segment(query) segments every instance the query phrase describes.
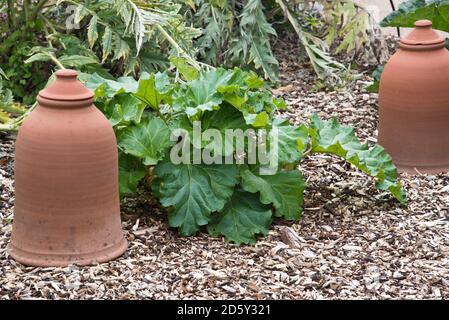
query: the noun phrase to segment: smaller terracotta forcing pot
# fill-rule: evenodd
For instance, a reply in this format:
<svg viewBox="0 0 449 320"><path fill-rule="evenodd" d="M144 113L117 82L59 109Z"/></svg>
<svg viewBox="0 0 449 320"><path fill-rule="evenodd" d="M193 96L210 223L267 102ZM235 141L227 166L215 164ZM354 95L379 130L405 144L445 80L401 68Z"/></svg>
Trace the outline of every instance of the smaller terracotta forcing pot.
<svg viewBox="0 0 449 320"><path fill-rule="evenodd" d="M25 265L38 266L65 266L71 264L84 265L107 261L120 256L128 247L121 228L118 188L118 157L115 135L107 119L93 104L93 94L78 81L76 70L61 70L56 73L56 80L39 94L37 108L29 115L20 128L16 141L15 160L15 202L12 235L8 250L12 257Z"/></svg>
<svg viewBox="0 0 449 320"><path fill-rule="evenodd" d="M445 47L445 39L441 37L431 28L433 22L426 20L422 20L415 23L416 28L406 37L401 39L400 48L391 58L387 64L381 77L379 97L379 142L392 157L399 171L414 173L418 172L431 174L449 171L449 52Z"/></svg>

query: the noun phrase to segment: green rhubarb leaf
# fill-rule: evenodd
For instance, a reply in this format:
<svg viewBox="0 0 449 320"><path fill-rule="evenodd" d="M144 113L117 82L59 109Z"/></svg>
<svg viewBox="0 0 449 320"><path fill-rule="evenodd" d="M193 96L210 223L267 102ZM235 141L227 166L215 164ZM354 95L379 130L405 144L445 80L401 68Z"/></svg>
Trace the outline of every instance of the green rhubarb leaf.
<svg viewBox="0 0 449 320"><path fill-rule="evenodd" d="M223 96L225 101L227 102L238 109L242 107L245 103L247 101L247 97L240 86L236 85L227 85L225 86L221 86L217 89Z"/></svg>
<svg viewBox="0 0 449 320"><path fill-rule="evenodd" d="M246 123L241 113L233 107L225 104L222 108L216 111L209 111L205 112L201 120L201 131L203 134L206 130L215 129L220 138L216 139L215 135L209 139L193 139L193 124L186 118L180 117L178 122L176 124L181 128L186 130L189 134L192 145L199 149L206 148L210 150L218 150L217 156L228 156L234 153L238 146L244 149L248 134L246 130L250 128ZM233 133L244 133L245 137L243 142L235 137ZM239 129L242 131L234 131ZM232 130L227 132L226 130Z"/></svg>
<svg viewBox="0 0 449 320"><path fill-rule="evenodd" d="M170 131L167 125L160 118L154 117L148 117L141 120L140 124L126 128L119 134L118 141L119 147L126 153L143 159L143 163L146 165L156 165L163 157L163 156L167 150L172 144L170 140Z"/></svg>
<svg viewBox="0 0 449 320"><path fill-rule="evenodd" d="M249 72L244 80L245 83L248 89L258 89L263 88L264 84L264 81L261 79L259 77L255 72L251 71L252 72Z"/></svg>
<svg viewBox="0 0 449 320"><path fill-rule="evenodd" d="M175 165L170 162L163 162L156 166L154 171L157 177L153 183L153 188L155 192L160 198L161 204L166 207L170 207L169 214L169 222L170 226L179 228L179 233L183 236L188 236L193 234L198 231L200 227L208 224L210 220L210 216L212 212L219 211L223 208L228 198L230 198L237 183L238 171L237 166L233 165L205 165L185 164Z"/></svg>
<svg viewBox="0 0 449 320"><path fill-rule="evenodd" d="M201 73L197 79L188 83L177 95L174 101L175 110L184 110L190 118L201 117L204 111L218 110L224 99L223 94L219 92L219 88L228 84L228 83L234 74L232 70L227 70L219 68L207 72Z"/></svg>
<svg viewBox="0 0 449 320"><path fill-rule="evenodd" d="M240 110L247 101L248 99L247 93L253 89L258 89L263 86L264 82L253 72L248 73L239 69L233 69L231 78L228 80L228 84L224 84L218 87L218 91L223 95L225 101Z"/></svg>
<svg viewBox="0 0 449 320"><path fill-rule="evenodd" d="M272 94L268 91L262 90L257 91L247 91L247 101L243 105L234 107L238 108L242 113L247 123L248 124L254 126L252 127L261 128L265 127L270 124L270 119L273 114L276 110L285 108L285 102L281 99L274 98Z"/></svg>
<svg viewBox="0 0 449 320"><path fill-rule="evenodd" d="M190 81L194 80L198 78L198 72L195 68L188 64L187 60L185 58L177 57L170 57L170 62L174 65L185 80Z"/></svg>
<svg viewBox="0 0 449 320"><path fill-rule="evenodd" d="M160 105L164 100L169 98L169 93L171 89L170 79L166 73L158 73L156 74L149 74L151 75L141 77L138 83L138 88L134 95L139 99L150 106L154 110L160 110Z"/></svg>
<svg viewBox="0 0 449 320"><path fill-rule="evenodd" d="M106 97L110 98L123 93L132 93L136 91L138 87L138 82L134 78L130 77L122 77L116 80L105 79L96 73L94 73L86 84L87 87L94 92L96 99Z"/></svg>
<svg viewBox="0 0 449 320"><path fill-rule="evenodd" d="M259 234L267 235L272 221L272 213L270 207L261 203L257 194L250 193L237 189L221 211L213 215L208 228L209 233L214 236L223 235L229 240L234 242L239 245L243 243L247 244L256 242L255 236Z"/></svg>
<svg viewBox="0 0 449 320"><path fill-rule="evenodd" d="M145 167L142 163L141 159L135 157L121 152L119 154L119 189L121 197L127 194L131 194L136 192L137 186L140 180L146 176L147 171Z"/></svg>
<svg viewBox="0 0 449 320"><path fill-rule="evenodd" d="M386 27L413 27L416 21L424 19L431 20L433 23L433 28L443 31L449 32L449 0L409 0L401 4L398 9L390 14L381 22L381 26Z"/></svg>
<svg viewBox="0 0 449 320"><path fill-rule="evenodd" d="M113 127L119 125L125 125L131 123L129 122L139 123L142 117L145 107L145 105L139 100L133 96L128 94L119 94L109 101L107 103L103 108L104 113Z"/></svg>
<svg viewBox="0 0 449 320"><path fill-rule="evenodd" d="M307 127L305 125L297 126L293 126L289 124L288 120L278 118L273 121L273 127L278 130L278 157L279 163L284 164L288 164L295 163L299 162L302 157L303 153L306 149L308 145L309 136Z"/></svg>
<svg viewBox="0 0 449 320"><path fill-rule="evenodd" d="M275 214L278 217L282 217L288 220L297 220L301 217L305 183L301 173L297 170L291 171L281 171L273 175L258 175L257 168L252 170L246 167L241 170L242 187L247 191L253 193L260 192L260 201L264 204L273 204L276 209Z"/></svg>
<svg viewBox="0 0 449 320"><path fill-rule="evenodd" d="M384 66L378 66L372 75L374 82L366 88L367 91L373 93L378 93L379 91L380 82L381 76L384 70Z"/></svg>
<svg viewBox="0 0 449 320"><path fill-rule="evenodd" d="M397 200L403 204L407 204L407 197L405 192L397 178L397 171L392 161L392 159L381 146L377 145L370 149L367 144L362 144L355 135L354 127L340 125L336 119L328 120L322 120L315 115L311 117L311 124L309 133L312 138L312 152L332 154L339 156L355 166L362 171L378 179L376 185L380 190L389 190Z"/></svg>
<svg viewBox="0 0 449 320"><path fill-rule="evenodd" d="M256 128L262 128L266 127L269 123L270 119L269 115L264 111L261 111L263 112L257 114L244 112L244 118L246 122L246 123Z"/></svg>

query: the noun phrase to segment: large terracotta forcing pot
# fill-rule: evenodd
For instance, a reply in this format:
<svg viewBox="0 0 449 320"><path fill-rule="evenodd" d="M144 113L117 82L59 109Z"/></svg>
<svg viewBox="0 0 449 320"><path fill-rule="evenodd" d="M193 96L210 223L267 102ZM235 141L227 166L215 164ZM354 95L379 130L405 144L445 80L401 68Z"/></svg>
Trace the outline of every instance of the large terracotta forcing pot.
<svg viewBox="0 0 449 320"><path fill-rule="evenodd" d="M61 70L56 73L56 80L44 90L39 93L37 107L26 119L20 129L16 140L15 173L15 199L14 218L9 253L14 259L26 265L39 266L63 266L71 264L85 265L110 260L119 256L126 250L127 244L121 228L118 188L118 160L116 140L113 130L105 117L92 103L94 95L78 81L76 70Z"/></svg>
<svg viewBox="0 0 449 320"><path fill-rule="evenodd" d="M387 64L381 77L379 99L380 108L379 131L379 142L392 157L399 171L413 173L419 172L432 174L449 171L449 52L445 47L445 40L433 30L431 21L422 20L415 23L416 28L406 37L400 40L400 48Z"/></svg>

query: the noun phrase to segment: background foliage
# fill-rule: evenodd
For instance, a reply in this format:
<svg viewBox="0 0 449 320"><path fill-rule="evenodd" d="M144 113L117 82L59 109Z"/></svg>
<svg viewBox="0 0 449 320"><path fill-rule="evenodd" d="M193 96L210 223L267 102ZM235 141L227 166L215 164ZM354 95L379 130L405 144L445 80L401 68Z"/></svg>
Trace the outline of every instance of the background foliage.
<svg viewBox="0 0 449 320"><path fill-rule="evenodd" d="M331 47L336 54L343 52L358 55L367 53L373 56L373 50L366 50L372 43L375 27L369 14L362 8L349 1L322 1L307 2L292 0L251 0L247 1L187 0L27 0L20 1L0 0L0 6L2 23L0 29L3 40L0 46L0 62L8 80L3 86L10 90L17 101L32 105L38 91L42 89L52 72L52 68L70 67L89 73L96 72L109 79L125 75L137 76L142 72L160 71L169 67L169 56L179 56L187 59L188 63L198 68L204 63L208 65L231 67L235 66L256 71L266 79L275 83L278 79L278 62L271 45L279 33L294 33L301 47L300 54L305 54L321 80L332 86L341 84L342 76L347 73L347 67L331 57Z"/></svg>

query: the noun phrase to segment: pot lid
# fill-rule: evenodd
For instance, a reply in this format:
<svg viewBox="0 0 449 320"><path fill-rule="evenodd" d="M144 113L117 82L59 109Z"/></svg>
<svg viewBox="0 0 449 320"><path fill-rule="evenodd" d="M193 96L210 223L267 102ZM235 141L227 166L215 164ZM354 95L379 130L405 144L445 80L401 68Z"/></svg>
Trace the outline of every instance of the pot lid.
<svg viewBox="0 0 449 320"><path fill-rule="evenodd" d="M56 80L52 82L49 86L39 92L39 96L43 98L52 100L71 101L76 101L90 99L94 96L93 92L86 88L77 78L78 74L76 70L66 69L62 69L55 72Z"/></svg>
<svg viewBox="0 0 449 320"><path fill-rule="evenodd" d="M415 23L415 28L410 34L403 38L401 38L401 43L408 45L433 45L443 43L445 42L445 39L432 29L432 21L428 20L420 20Z"/></svg>

